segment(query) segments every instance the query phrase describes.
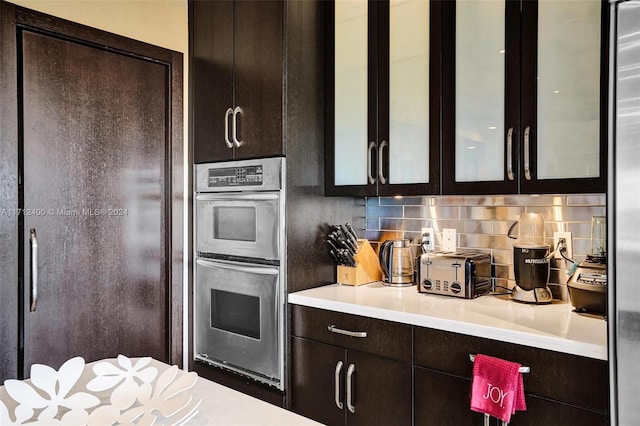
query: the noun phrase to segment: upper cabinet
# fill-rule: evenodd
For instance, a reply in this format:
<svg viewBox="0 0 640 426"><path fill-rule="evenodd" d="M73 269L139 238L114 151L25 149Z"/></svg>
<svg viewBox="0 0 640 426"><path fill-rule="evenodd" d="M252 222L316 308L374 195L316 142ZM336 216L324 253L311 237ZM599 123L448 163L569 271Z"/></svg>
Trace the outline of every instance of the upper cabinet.
<svg viewBox="0 0 640 426"><path fill-rule="evenodd" d="M280 1L190 1L190 17L189 22L191 53L192 136L194 143L194 163L284 155L283 132L283 59L284 3Z"/></svg>
<svg viewBox="0 0 640 426"><path fill-rule="evenodd" d="M608 17L608 2L546 0L534 1L489 0L485 1L452 1L443 3L443 50L449 52L443 59L443 194L560 193L605 192L606 188Z"/></svg>
<svg viewBox="0 0 640 426"><path fill-rule="evenodd" d="M363 0L340 0L328 3L327 48L327 98L326 195L383 196L417 194L437 194L440 190L440 142L441 3L437 1L411 0L368 1Z"/></svg>

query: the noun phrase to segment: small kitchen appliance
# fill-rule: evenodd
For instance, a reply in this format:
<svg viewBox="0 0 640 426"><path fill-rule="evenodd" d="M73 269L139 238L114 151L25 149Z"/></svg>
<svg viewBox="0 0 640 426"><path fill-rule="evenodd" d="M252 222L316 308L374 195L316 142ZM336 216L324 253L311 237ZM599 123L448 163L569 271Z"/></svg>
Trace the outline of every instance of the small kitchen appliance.
<svg viewBox="0 0 640 426"><path fill-rule="evenodd" d="M379 251L379 260L384 276L383 284L390 286L398 286L398 287L414 285L415 262L410 243L408 239L402 239L398 240L387 240L381 244Z"/></svg>
<svg viewBox="0 0 640 426"><path fill-rule="evenodd" d="M516 240L513 246L514 259L513 263L515 280L516 284L512 290L511 298L516 301L539 304L552 302L553 296L548 286L549 272L549 261L548 257L550 246L544 243L545 238L544 221L543 216L538 213L526 213L519 216L518 220L512 224L508 232L508 237ZM518 238L514 237L512 233L516 225L518 229Z"/></svg>
<svg viewBox="0 0 640 426"><path fill-rule="evenodd" d="M607 303L607 278L606 255L606 218L602 216L593 216L591 226L591 249L585 261L580 263L569 279L567 285L571 302L577 312L586 312L605 315Z"/></svg>
<svg viewBox="0 0 640 426"><path fill-rule="evenodd" d="M420 255L418 292L423 293L428 293L459 297L459 298L472 299L488 292L491 288L491 260L488 254L472 253L428 252Z"/></svg>

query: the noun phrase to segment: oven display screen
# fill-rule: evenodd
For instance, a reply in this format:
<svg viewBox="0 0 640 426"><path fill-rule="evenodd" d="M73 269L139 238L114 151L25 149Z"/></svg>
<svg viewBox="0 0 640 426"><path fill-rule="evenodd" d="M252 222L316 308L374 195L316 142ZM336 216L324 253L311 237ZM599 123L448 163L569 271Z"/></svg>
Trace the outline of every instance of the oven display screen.
<svg viewBox="0 0 640 426"><path fill-rule="evenodd" d="M263 181L263 165L255 165L253 166L233 167L210 169L208 171L208 188L222 187L245 186L251 186L262 185Z"/></svg>
<svg viewBox="0 0 640 426"><path fill-rule="evenodd" d="M211 292L211 327L242 335L256 339L260 339L260 301L259 297L212 289Z"/></svg>

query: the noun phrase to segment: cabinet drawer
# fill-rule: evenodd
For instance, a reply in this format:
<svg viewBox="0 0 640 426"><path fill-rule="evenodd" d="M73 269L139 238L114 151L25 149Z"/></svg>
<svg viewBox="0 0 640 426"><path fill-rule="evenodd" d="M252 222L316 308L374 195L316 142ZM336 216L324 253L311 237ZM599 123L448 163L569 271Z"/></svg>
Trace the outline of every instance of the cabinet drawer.
<svg viewBox="0 0 640 426"><path fill-rule="evenodd" d="M410 363L412 358L412 328L408 325L337 312L297 305L292 305L292 332L294 336L306 338L333 345L356 350ZM356 337L338 333L342 331L366 333L366 337ZM337 329L334 333L327 328L332 325Z"/></svg>
<svg viewBox="0 0 640 426"><path fill-rule="evenodd" d="M608 412L608 398L609 386L607 362L600 360L481 338L425 328L415 327L415 364L421 366L466 378L472 378L472 365L468 355L479 353L520 363L531 368L531 372L523 375L524 385L526 393L604 412Z"/></svg>

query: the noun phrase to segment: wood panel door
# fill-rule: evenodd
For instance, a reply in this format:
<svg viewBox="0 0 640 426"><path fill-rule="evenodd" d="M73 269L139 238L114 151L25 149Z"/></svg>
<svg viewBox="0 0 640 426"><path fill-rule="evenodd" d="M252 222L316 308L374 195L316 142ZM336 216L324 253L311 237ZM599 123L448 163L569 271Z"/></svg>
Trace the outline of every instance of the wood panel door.
<svg viewBox="0 0 640 426"><path fill-rule="evenodd" d="M191 80L192 130L194 147L193 154L195 163L203 163L215 161L233 160L234 149L228 146L230 134L229 128L231 121L227 112L230 108L233 109L234 69L234 1L189 1L189 30L191 57Z"/></svg>
<svg viewBox="0 0 640 426"><path fill-rule="evenodd" d="M291 410L297 413L327 425L344 425L346 421L345 413L346 409L344 397L344 377L346 369L346 349L292 336L291 343L292 347L291 388ZM338 407L337 401L342 404L342 408ZM339 384L336 389L336 379Z"/></svg>
<svg viewBox="0 0 640 426"><path fill-rule="evenodd" d="M284 155L283 140L283 103L284 45L283 41L284 21L284 2L280 0L274 1L243 1L235 1L234 26L234 106L239 107L241 112L237 116L237 139L241 142L241 146L235 148L235 159L241 159L278 156Z"/></svg>
<svg viewBox="0 0 640 426"><path fill-rule="evenodd" d="M10 328L17 330L17 354L3 345L0 354L11 366L2 372L3 378L28 377L31 365L38 362L56 368L69 358L82 355L87 362L119 355L149 356L165 362L180 363L182 358L182 327L181 316L182 236L182 78L180 54L3 3L2 26L11 37L2 43L3 72L0 76L3 101L8 85L14 84L20 96L4 106L1 124L5 126L15 120L17 132L2 139L3 152L16 154L3 163L3 176L15 170L18 177L17 198L18 216L14 227L6 226L6 244L15 247L18 254L18 282L1 282L2 310L13 311L8 322L0 325L4 342ZM3 270L9 267L2 259Z"/></svg>
<svg viewBox="0 0 640 426"><path fill-rule="evenodd" d="M351 382L352 391L351 400L347 392L346 401L354 407L352 412L347 405L347 425L352 426L359 426L412 425L412 368L410 364L384 358L374 355L356 351L347 351L346 380ZM352 365L353 371L350 379L348 370Z"/></svg>
<svg viewBox="0 0 640 426"><path fill-rule="evenodd" d="M192 65L192 99L194 151L194 163L203 163L229 160L279 156L284 155L283 137L284 11L285 4L282 0L268 1L204 1L190 0L189 4L190 38Z"/></svg>

